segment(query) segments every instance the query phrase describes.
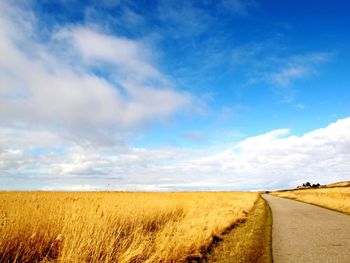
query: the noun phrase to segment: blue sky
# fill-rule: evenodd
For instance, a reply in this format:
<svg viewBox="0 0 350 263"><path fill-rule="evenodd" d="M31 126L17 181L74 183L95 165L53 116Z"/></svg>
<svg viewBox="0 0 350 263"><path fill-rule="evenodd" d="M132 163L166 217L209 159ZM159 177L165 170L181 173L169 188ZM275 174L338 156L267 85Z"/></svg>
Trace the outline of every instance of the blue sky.
<svg viewBox="0 0 350 263"><path fill-rule="evenodd" d="M85 1L3 1L0 5L0 138L0 189L45 189L78 190L101 189L138 190L248 190L292 187L306 180L324 183L340 180L349 180L350 110L350 31L350 3L346 1L283 1L233 0L211 1L125 1L121 0Z"/></svg>

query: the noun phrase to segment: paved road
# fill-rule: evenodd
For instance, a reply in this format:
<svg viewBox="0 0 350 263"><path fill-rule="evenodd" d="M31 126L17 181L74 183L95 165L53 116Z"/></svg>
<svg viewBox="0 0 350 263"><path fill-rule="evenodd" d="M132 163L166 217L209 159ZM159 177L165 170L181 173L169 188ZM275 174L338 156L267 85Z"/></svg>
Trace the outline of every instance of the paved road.
<svg viewBox="0 0 350 263"><path fill-rule="evenodd" d="M311 262L324 263L328 262L333 263L350 263L350 216L315 206L287 199L276 197L269 195L262 196L268 201L272 211L273 219L272 242L274 263L307 263Z"/></svg>

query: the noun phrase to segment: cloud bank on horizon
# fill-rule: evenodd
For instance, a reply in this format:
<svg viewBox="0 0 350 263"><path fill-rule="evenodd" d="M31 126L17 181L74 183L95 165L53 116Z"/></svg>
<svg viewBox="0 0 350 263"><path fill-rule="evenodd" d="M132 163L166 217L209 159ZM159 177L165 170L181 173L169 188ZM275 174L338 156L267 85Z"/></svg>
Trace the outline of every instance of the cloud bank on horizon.
<svg viewBox="0 0 350 263"><path fill-rule="evenodd" d="M264 6L258 1L225 0L213 3L159 1L146 6L127 1L105 1L99 4L86 5L81 1L42 3L1 1L0 9L0 189L115 190L248 190L293 187L307 180L323 183L350 179L350 142L349 75L349 37L345 34L344 21L349 20L344 9L338 7L335 14L325 14L322 4L317 7L305 4L297 9L306 12L314 9L314 19L328 25L328 30L313 24L303 12L293 13L273 1ZM318 34L310 35L317 28Z"/></svg>

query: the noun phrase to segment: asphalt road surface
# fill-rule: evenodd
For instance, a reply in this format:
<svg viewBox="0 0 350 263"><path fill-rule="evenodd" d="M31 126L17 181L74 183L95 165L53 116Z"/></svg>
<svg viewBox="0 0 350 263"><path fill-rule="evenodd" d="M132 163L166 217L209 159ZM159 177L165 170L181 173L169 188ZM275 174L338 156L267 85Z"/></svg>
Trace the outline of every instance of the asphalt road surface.
<svg viewBox="0 0 350 263"><path fill-rule="evenodd" d="M330 262L331 263L350 263L350 216L319 207L288 199L276 197L269 195L263 195L271 207L273 219L272 242L272 250L274 263L307 263L311 262L320 263Z"/></svg>

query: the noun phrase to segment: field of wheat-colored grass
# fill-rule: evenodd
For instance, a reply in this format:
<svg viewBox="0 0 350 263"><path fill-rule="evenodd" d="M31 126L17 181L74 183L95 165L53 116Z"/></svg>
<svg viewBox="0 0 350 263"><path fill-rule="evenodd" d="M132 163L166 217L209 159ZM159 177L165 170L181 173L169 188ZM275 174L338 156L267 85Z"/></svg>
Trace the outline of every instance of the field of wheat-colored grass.
<svg viewBox="0 0 350 263"><path fill-rule="evenodd" d="M327 187L350 187L350 181L343 181L339 182L333 183L327 185Z"/></svg>
<svg viewBox="0 0 350 263"><path fill-rule="evenodd" d="M156 262L182 262L187 260L189 256L201 256L202 249L211 243L213 237L220 234L223 230L238 221L244 219L253 206L258 197L257 193L124 193L99 192L79 193L57 192L0 192L0 262Z"/></svg>
<svg viewBox="0 0 350 263"><path fill-rule="evenodd" d="M272 194L280 197L284 197L293 199L321 206L343 212L350 214L350 187L336 187L334 188L307 189L300 190L277 192L272 193Z"/></svg>

